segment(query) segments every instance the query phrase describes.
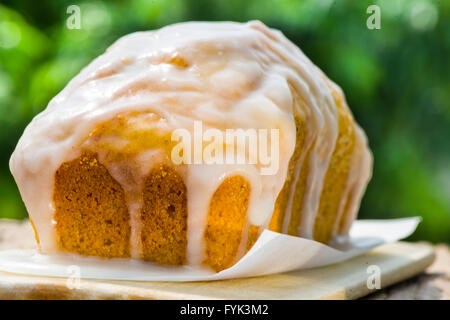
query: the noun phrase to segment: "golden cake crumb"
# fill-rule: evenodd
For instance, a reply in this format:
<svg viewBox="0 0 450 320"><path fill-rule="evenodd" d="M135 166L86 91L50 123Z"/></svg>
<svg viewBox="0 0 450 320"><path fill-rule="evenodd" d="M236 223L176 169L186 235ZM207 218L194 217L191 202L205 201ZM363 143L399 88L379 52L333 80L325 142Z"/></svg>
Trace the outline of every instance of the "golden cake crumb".
<svg viewBox="0 0 450 320"><path fill-rule="evenodd" d="M229 267L235 263L242 237L243 231L246 225L247 214L250 192L250 184L241 176L235 176L225 179L215 192L210 202L210 206L207 218L207 224L205 232L206 252L206 257L203 263L209 266L216 271L220 271Z"/></svg>
<svg viewBox="0 0 450 320"><path fill-rule="evenodd" d="M99 163L94 153L86 153L75 160L63 163L55 175L55 185L53 198L55 206L56 238L58 247L69 252L104 257L130 257L130 251L129 243L130 235L129 215L122 188L118 182L113 179L106 168Z"/></svg>
<svg viewBox="0 0 450 320"><path fill-rule="evenodd" d="M149 174L145 180L143 195L143 206L141 214L141 221L142 225L140 238L142 243L142 255L143 259L156 262L162 264L181 265L185 263L187 242L186 234L187 230L187 192L186 187L181 176L174 168L167 165L157 165Z"/></svg>

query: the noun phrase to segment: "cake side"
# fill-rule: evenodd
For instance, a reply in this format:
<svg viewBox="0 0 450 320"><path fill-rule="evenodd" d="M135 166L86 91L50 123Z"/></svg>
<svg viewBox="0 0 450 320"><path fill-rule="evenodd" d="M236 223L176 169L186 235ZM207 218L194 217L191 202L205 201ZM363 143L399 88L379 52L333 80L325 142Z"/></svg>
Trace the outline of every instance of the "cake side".
<svg viewBox="0 0 450 320"><path fill-rule="evenodd" d="M187 195L186 186L180 173L172 166L160 164L151 169L145 180L142 195L142 207L138 220L133 223L141 223L139 239L141 248L139 257L148 261L153 261L161 264L182 265L186 263L187 231Z"/></svg>
<svg viewBox="0 0 450 320"><path fill-rule="evenodd" d="M92 153L84 153L79 158L62 164L55 174L55 183L53 200L56 208L54 218L56 229L56 242L63 251L102 257L130 257L130 221L123 190L120 184L112 178L105 166L99 163L97 156Z"/></svg>

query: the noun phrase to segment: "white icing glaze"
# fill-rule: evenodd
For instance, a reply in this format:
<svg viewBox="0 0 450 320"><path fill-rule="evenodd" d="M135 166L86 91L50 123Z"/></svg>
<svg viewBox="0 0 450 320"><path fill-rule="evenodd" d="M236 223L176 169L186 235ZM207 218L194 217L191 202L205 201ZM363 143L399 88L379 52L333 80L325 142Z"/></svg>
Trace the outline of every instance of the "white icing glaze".
<svg viewBox="0 0 450 320"><path fill-rule="evenodd" d="M160 150L147 150L139 154L133 158L133 163L135 163L132 170L128 170L131 166L128 164L118 163L106 160L107 155L105 151L98 149L97 153L99 157L99 161L106 166L111 175L122 187L124 191L130 217L130 225L131 229L130 242L131 257L137 259L141 258L141 242L139 237L141 228L140 215L143 204L142 194L144 181L143 177L147 175L154 165L158 164L164 161L166 157ZM127 173L122 172L127 169Z"/></svg>
<svg viewBox="0 0 450 320"><path fill-rule="evenodd" d="M275 175L260 175L260 165L188 165L183 173L188 192L188 264L199 265L204 257L203 239L209 202L215 190L226 177L239 174L246 178L251 186L247 225L259 225L261 230L268 227L276 199L285 181L288 164L295 148L296 130L293 116L294 106L291 88L299 93L305 107L297 111L305 117L309 135L307 145L312 145L307 191L305 195L300 234L307 237L311 237L321 189L338 133L336 105L320 72L304 54L278 31L269 29L259 22L240 23L185 23L169 26L156 31L134 33L120 39L72 80L27 127L10 160L10 167L40 239L41 252L57 252L53 219L54 209L52 202L54 175L61 163L74 158L80 144L97 125L112 118L116 114L128 111L143 111L155 113L165 119L169 129L184 128L193 132L193 121L201 120L204 125L222 130L233 128L280 129L279 169ZM124 180L120 171L113 162L107 166L111 174L123 187L126 194L134 194L143 187L140 180L157 160L156 152L139 154L135 159L141 169L131 183ZM132 257L138 258L140 254L138 213L143 199L127 199L131 216L132 236ZM358 180L352 181L354 192L351 214L354 218L364 188L370 175L370 165L365 156ZM181 58L187 65L172 63L174 58ZM245 230L240 252L247 237ZM299 165L295 174L297 179L301 169Z"/></svg>

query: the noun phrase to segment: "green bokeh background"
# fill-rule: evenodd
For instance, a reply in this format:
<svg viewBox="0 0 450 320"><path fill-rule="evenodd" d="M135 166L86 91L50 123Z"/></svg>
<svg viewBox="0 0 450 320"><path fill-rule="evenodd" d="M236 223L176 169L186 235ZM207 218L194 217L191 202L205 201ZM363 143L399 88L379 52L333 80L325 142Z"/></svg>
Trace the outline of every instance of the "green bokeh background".
<svg viewBox="0 0 450 320"><path fill-rule="evenodd" d="M357 120L366 131L375 159L373 178L362 203L359 218L387 218L422 216L423 221L411 239L450 243L450 0L387 0L383 1L327 0L199 0L61 1L2 0L0 10L0 218L26 218L26 211L8 167L9 158L23 130L32 117L44 109L51 98L61 90L72 77L122 35L135 31L152 29L176 22L191 20L226 20L243 21L259 19L271 27L280 29L294 42L332 79L342 87ZM70 30L66 27L67 7L73 3L81 7L81 30ZM376 3L381 9L381 30L370 30L366 27L367 7Z"/></svg>

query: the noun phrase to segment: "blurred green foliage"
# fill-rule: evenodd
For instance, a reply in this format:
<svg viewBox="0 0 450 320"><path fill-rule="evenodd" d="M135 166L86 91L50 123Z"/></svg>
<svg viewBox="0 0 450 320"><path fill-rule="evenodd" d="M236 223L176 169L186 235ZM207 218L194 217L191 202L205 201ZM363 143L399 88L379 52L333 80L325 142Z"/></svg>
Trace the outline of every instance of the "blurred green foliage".
<svg viewBox="0 0 450 320"><path fill-rule="evenodd" d="M367 133L375 159L373 178L363 201L360 218L388 218L414 216L423 216L423 221L412 239L450 243L450 0L412 0L357 1L351 0L217 0L183 0L73 1L47 1L3 0L0 10L0 170L0 217L23 218L26 212L8 168L9 158L25 126L71 78L119 37L133 31L153 29L176 22L190 20L225 20L244 21L258 19L270 26L281 30L307 54L326 73L343 88L356 118ZM70 30L66 27L67 7L74 3L81 7L81 30ZM372 3L381 7L381 30L369 30L366 26L367 8Z"/></svg>

